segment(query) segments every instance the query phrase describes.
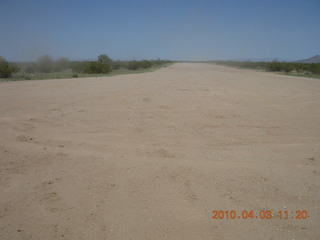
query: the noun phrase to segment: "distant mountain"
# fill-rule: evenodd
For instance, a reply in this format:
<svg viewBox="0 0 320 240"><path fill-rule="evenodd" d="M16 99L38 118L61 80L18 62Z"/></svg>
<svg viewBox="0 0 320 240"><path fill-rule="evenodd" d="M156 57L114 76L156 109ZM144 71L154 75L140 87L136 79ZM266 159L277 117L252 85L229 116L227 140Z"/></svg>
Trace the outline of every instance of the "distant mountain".
<svg viewBox="0 0 320 240"><path fill-rule="evenodd" d="M320 55L315 55L317 56L314 56L310 58L302 60L296 61L299 63L320 63Z"/></svg>

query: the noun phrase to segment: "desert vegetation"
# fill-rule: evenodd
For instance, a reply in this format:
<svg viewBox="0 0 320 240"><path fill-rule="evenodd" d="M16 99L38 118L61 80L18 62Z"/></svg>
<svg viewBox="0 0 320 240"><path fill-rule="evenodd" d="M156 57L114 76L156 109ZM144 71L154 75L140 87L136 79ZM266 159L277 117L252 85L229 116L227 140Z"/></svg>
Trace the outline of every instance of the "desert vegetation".
<svg viewBox="0 0 320 240"><path fill-rule="evenodd" d="M279 72L296 75L307 76L311 76L320 77L320 63L309 63L287 62L281 62L275 61L269 62L237 61L213 61L212 63L234 67L262 70L272 72Z"/></svg>
<svg viewBox="0 0 320 240"><path fill-rule="evenodd" d="M19 68L9 65L9 64L6 60L6 59L0 56L0 78L8 78L12 76L12 74L13 74L19 71Z"/></svg>
<svg viewBox="0 0 320 240"><path fill-rule="evenodd" d="M44 55L40 57L35 61L31 62L14 62L10 63L0 56L0 78L5 81L24 80L42 79L65 78L87 77L93 75L97 76L104 75L113 75L147 71L159 68L160 67L168 64L172 61L156 59L158 60L146 60L136 61L138 60L126 61L114 60L105 54L100 54L97 58L97 60L91 61L72 61L65 57L54 59L49 55Z"/></svg>
<svg viewBox="0 0 320 240"><path fill-rule="evenodd" d="M65 57L54 59L49 55L44 55L40 57L35 61L31 62L9 62L4 58L0 56L0 79L7 81L22 80L44 79L63 78L72 78L93 76L113 75L117 74L138 73L152 70L171 63L172 61L156 59L157 60L136 60L126 61L114 60L105 54L100 54L95 61L72 61ZM268 62L242 61L208 61L211 63L240 68L254 69L263 71L274 72L299 76L320 78L320 63L281 62L277 61Z"/></svg>

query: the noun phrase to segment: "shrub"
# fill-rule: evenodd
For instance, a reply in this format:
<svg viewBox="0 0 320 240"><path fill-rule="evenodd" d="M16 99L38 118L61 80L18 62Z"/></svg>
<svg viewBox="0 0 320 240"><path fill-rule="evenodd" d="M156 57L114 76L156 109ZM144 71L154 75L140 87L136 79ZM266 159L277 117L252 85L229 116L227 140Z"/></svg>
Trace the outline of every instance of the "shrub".
<svg viewBox="0 0 320 240"><path fill-rule="evenodd" d="M147 60L138 61L134 60L129 62L127 68L130 70L135 70L143 68L142 69L150 68L152 66L152 62Z"/></svg>
<svg viewBox="0 0 320 240"><path fill-rule="evenodd" d="M8 78L12 76L12 74L17 73L19 70L19 68L8 65L10 64L2 57L0 57L0 78Z"/></svg>
<svg viewBox="0 0 320 240"><path fill-rule="evenodd" d="M320 63L311 63L310 66L310 72L312 72L314 74L320 74Z"/></svg>
<svg viewBox="0 0 320 240"><path fill-rule="evenodd" d="M288 73L289 72L293 71L294 69L293 64L291 63L282 63L282 69L283 71Z"/></svg>
<svg viewBox="0 0 320 240"><path fill-rule="evenodd" d="M272 61L274 62L267 63L266 70L267 71L275 72L280 71L281 71L281 63L280 63L276 61Z"/></svg>
<svg viewBox="0 0 320 240"><path fill-rule="evenodd" d="M105 54L102 54L98 56L98 61L102 63L111 65L111 64L113 61L110 57Z"/></svg>
<svg viewBox="0 0 320 240"><path fill-rule="evenodd" d="M152 64L151 62L147 60L142 60L144 61L140 61L138 65L139 65L139 67L144 69L149 68L153 65Z"/></svg>
<svg viewBox="0 0 320 240"><path fill-rule="evenodd" d="M101 62L91 62L84 68L84 72L90 74L95 74L108 73L112 70L111 69L109 64L105 64Z"/></svg>

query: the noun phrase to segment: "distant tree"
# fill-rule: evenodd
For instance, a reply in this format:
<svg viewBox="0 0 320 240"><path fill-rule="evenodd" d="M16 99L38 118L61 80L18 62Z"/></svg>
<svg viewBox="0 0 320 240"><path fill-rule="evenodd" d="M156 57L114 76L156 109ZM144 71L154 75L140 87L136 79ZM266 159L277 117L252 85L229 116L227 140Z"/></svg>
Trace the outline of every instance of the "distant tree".
<svg viewBox="0 0 320 240"><path fill-rule="evenodd" d="M53 58L50 56L46 54L47 55L44 55L38 58L37 63L37 67L39 72L47 73L52 72L53 68Z"/></svg>
<svg viewBox="0 0 320 240"><path fill-rule="evenodd" d="M98 61L102 63L111 65L111 64L113 61L110 57L105 54L102 54L98 56Z"/></svg>
<svg viewBox="0 0 320 240"><path fill-rule="evenodd" d="M19 68L11 66L9 64L6 60L6 59L0 56L0 78L8 78L12 76L12 74L17 73L19 70Z"/></svg>

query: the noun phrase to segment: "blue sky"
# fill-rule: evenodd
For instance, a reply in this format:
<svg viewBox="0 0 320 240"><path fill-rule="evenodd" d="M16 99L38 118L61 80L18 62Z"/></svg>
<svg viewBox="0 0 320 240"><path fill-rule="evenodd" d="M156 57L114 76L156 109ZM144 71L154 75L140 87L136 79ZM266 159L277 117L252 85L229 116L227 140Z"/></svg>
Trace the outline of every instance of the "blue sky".
<svg viewBox="0 0 320 240"><path fill-rule="evenodd" d="M62 57L68 57L72 59L94 59L100 54L104 53L115 59L125 60L140 59L153 59L157 58L175 60L279 59L292 60L307 58L320 53L320 0L271 0L267 1L251 0L103 0L0 0L0 55L11 61L35 60L43 54L48 54L55 58Z"/></svg>

